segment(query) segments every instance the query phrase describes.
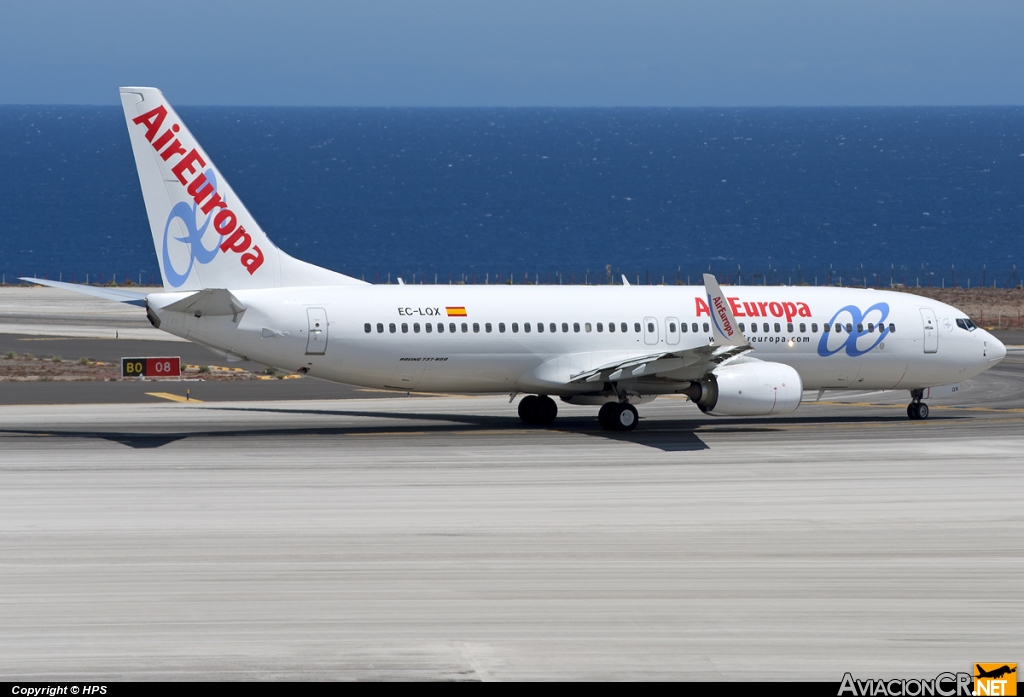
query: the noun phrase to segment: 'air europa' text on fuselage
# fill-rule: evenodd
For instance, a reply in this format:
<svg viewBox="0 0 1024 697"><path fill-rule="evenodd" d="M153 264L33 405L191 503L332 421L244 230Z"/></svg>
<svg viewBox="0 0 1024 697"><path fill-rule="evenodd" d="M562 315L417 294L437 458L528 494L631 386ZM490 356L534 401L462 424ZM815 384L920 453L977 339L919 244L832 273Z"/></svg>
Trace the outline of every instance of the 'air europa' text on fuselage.
<svg viewBox="0 0 1024 697"><path fill-rule="evenodd" d="M780 318L785 317L788 322L795 317L811 317L812 314L808 304L803 302L780 302L776 301L768 302L741 302L738 297L727 297L732 312L735 317L765 317L772 316ZM700 297L695 297L696 315L699 317L703 315L711 316L711 311L706 301Z"/></svg>

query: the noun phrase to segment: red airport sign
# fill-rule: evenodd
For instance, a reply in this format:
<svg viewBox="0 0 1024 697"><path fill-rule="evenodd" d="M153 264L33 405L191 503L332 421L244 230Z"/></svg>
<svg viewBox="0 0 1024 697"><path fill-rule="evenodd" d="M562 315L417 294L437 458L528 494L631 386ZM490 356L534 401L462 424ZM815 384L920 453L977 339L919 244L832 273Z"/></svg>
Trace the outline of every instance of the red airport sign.
<svg viewBox="0 0 1024 697"><path fill-rule="evenodd" d="M122 358L122 377L134 378L143 377L181 377L180 357L142 357L140 358Z"/></svg>

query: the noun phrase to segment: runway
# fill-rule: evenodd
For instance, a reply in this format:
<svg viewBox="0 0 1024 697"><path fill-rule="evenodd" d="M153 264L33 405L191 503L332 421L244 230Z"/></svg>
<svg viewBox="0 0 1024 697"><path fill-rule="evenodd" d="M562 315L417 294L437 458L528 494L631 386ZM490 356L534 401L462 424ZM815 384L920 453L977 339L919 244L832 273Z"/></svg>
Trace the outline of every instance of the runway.
<svg viewBox="0 0 1024 697"><path fill-rule="evenodd" d="M713 419L679 398L642 405L638 430L614 435L597 429L594 409L563 405L553 429L524 429L506 397L399 396L305 379L231 382L0 382L0 676L7 680L224 679L570 679L839 680L845 671L867 677L932 677L940 671L968 670L974 661L1016 661L1024 654L1024 517L1019 511L1024 445L1024 350L1016 347L1002 364L964 385L954 403L934 402L928 422L906 420L906 393L833 392L780 419ZM0 296L0 346L6 351L116 361L123 355L181 355L186 362L217 362L212 353L155 331L138 309L41 289L7 289ZM200 402L174 402L187 390Z"/></svg>
<svg viewBox="0 0 1024 697"><path fill-rule="evenodd" d="M597 429L592 409L564 405L552 430L523 428L507 398L410 397L347 400L0 406L0 674L6 680L221 679L811 679L838 682L846 670L865 677L931 677L943 670L968 670L974 661L1015 661L1024 653L1024 517L1019 510L1024 444L1024 359L1015 351L1004 364L966 385L957 406L936 404L928 422L906 420L904 395L854 395L803 405L791 418L713 420L677 398L642 406L642 422L633 434L609 434Z"/></svg>

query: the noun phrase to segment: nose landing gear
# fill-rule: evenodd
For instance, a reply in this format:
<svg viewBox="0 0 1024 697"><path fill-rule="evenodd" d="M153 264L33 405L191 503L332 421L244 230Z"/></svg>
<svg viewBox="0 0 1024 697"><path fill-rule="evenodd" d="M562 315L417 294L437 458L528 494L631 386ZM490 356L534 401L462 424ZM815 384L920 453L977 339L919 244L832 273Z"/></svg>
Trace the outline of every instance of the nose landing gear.
<svg viewBox="0 0 1024 697"><path fill-rule="evenodd" d="M603 405L600 410L598 417L599 423L603 429L607 430L622 431L632 431L636 427L638 420L638 414L636 408L627 402L616 403L610 402Z"/></svg>
<svg viewBox="0 0 1024 697"><path fill-rule="evenodd" d="M549 396L543 396L529 395L521 400L518 407L518 413L521 420L528 425L547 426L553 423L557 415L557 405Z"/></svg>
<svg viewBox="0 0 1024 697"><path fill-rule="evenodd" d="M908 405L907 410L907 416L912 420L923 420L928 418L929 414L929 408L927 404L921 401L915 400Z"/></svg>

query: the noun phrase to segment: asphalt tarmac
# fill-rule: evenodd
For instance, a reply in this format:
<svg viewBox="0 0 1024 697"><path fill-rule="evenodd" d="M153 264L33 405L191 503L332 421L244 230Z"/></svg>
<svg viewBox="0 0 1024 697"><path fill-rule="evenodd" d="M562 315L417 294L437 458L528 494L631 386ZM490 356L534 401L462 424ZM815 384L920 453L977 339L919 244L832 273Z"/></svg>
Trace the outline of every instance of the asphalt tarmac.
<svg viewBox="0 0 1024 697"><path fill-rule="evenodd" d="M955 403L933 402L931 419L914 423L905 418L906 393L831 393L780 419L706 418L683 399L663 398L640 407L641 422L632 434L600 431L594 409L564 405L553 429L524 428L506 397L398 396L305 379L225 382L0 382L0 679L26 681L149 679L415 679L448 680L579 679L825 680L918 677L969 670L974 661L1017 661L1024 650L1024 516L1020 512L1024 442L1024 349L1013 349L1002 364L964 385ZM180 355L185 363L225 365L206 349L164 338L134 309L21 288L0 295L0 351L115 361L123 355Z"/></svg>
<svg viewBox="0 0 1024 697"><path fill-rule="evenodd" d="M591 409L562 405L554 429L524 429L506 398L408 397L362 400L0 406L0 675L5 680L226 679L812 679L838 682L846 670L858 677L933 677L940 671L968 670L974 661L1014 661L1024 653L1024 526L1019 493L1024 485L1024 356L1014 351L1002 365L965 385L957 405L935 403L929 421L907 421L903 394L853 394L806 405L781 419L710 419L679 398L643 405L637 432L611 435L598 429Z"/></svg>

